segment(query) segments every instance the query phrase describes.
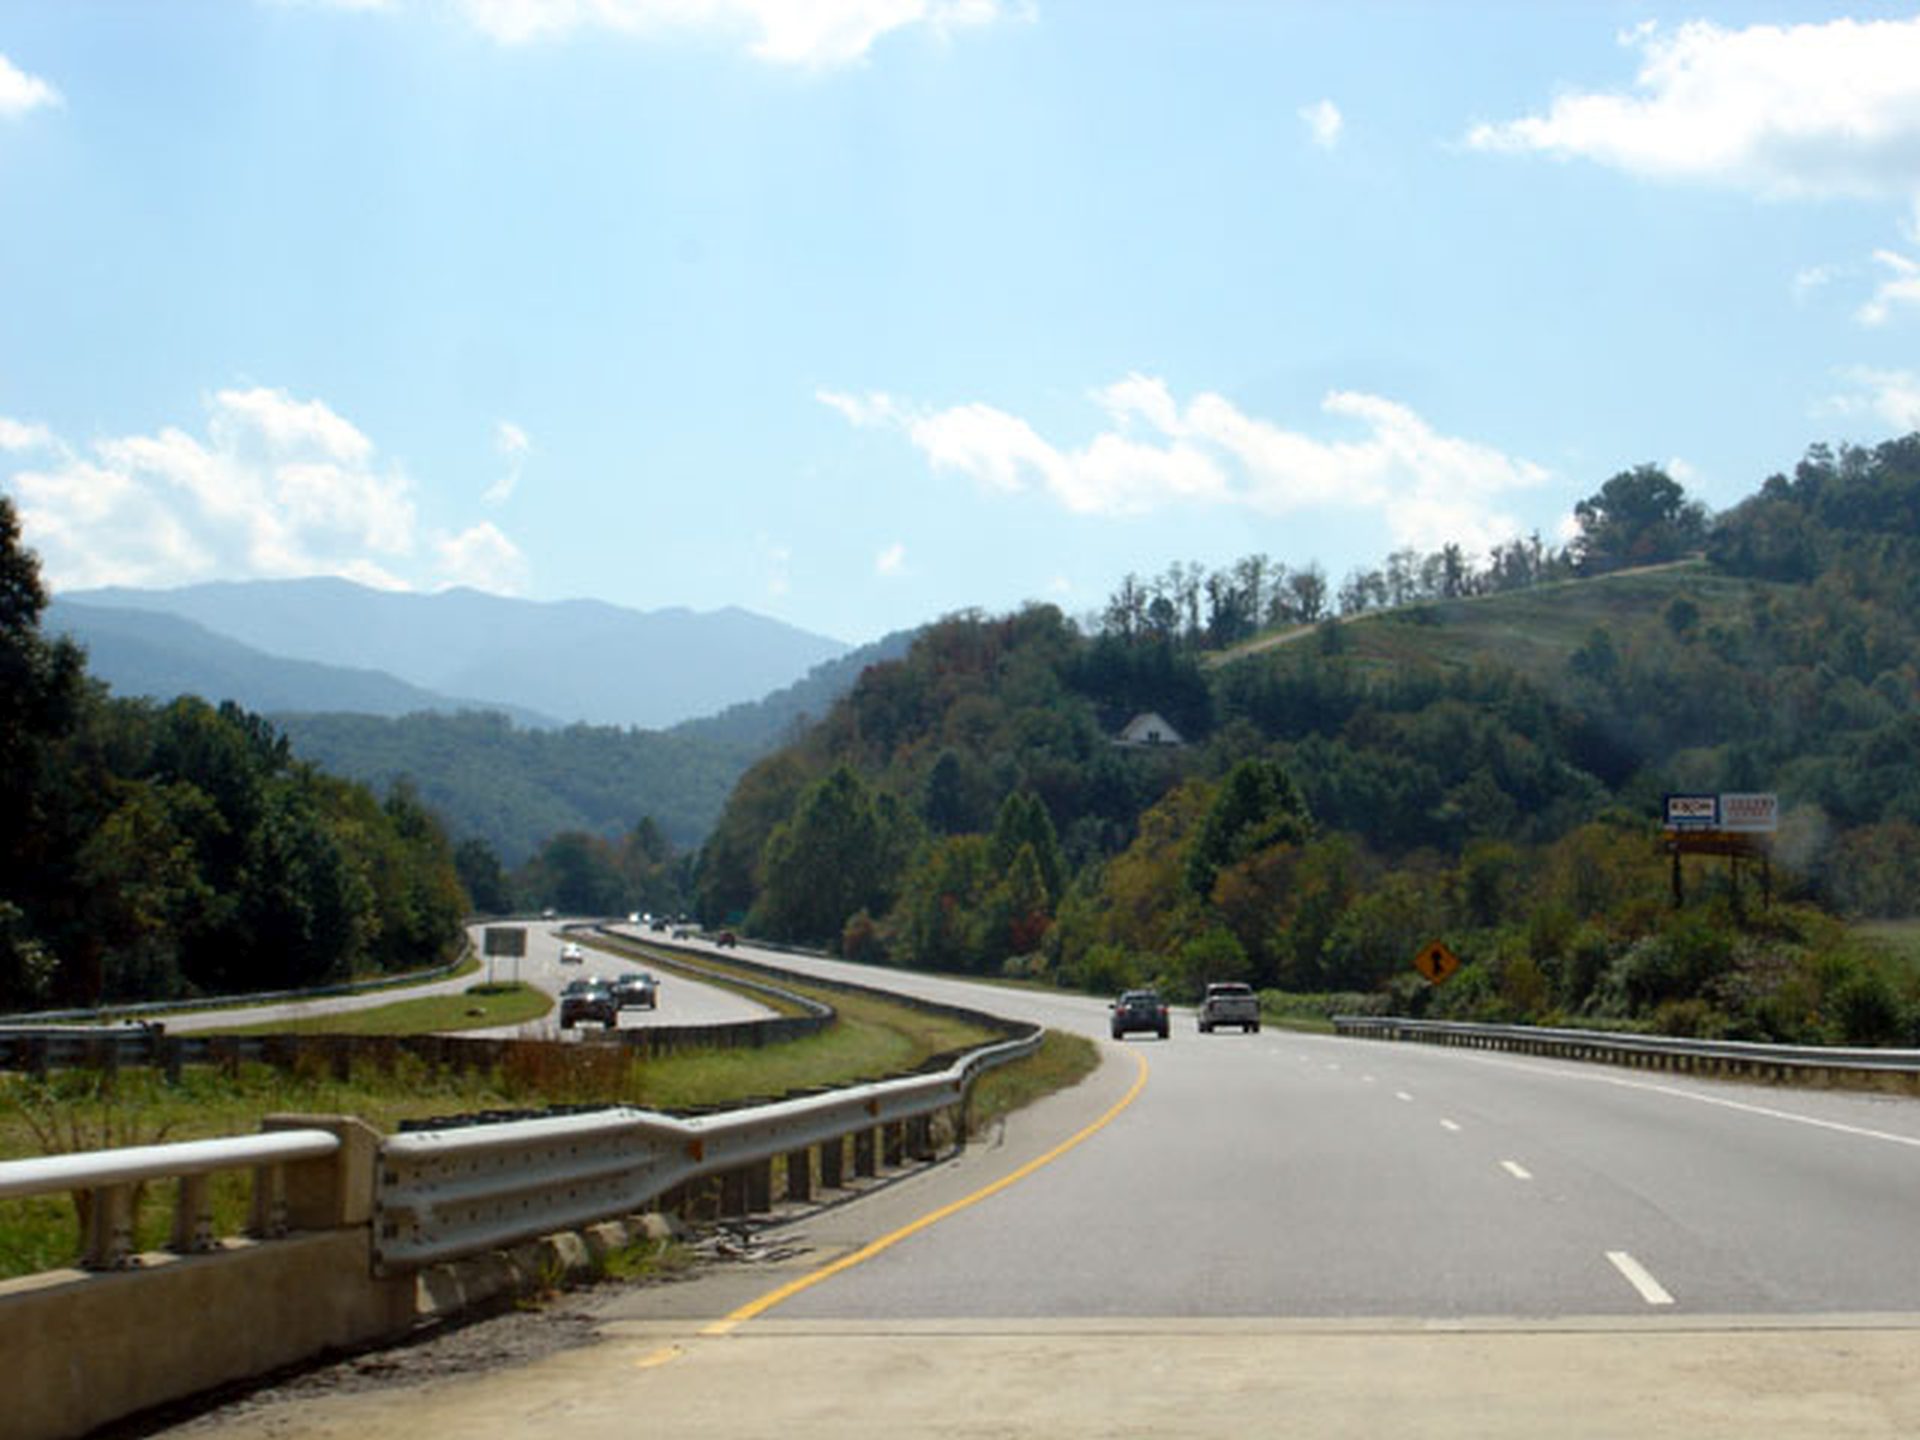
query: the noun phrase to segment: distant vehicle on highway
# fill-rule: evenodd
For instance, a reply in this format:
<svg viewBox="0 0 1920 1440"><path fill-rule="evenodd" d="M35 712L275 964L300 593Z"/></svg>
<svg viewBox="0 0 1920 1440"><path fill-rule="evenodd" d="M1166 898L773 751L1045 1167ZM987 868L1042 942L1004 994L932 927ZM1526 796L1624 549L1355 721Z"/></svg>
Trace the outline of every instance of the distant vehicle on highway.
<svg viewBox="0 0 1920 1440"><path fill-rule="evenodd" d="M1238 1026L1244 1032L1258 1032L1260 1025L1258 997L1248 984L1237 982L1215 982L1207 985L1198 1015L1198 1028L1203 1033L1210 1033L1221 1025Z"/></svg>
<svg viewBox="0 0 1920 1440"><path fill-rule="evenodd" d="M658 983L655 977L647 972L629 972L616 977L612 985L613 995L618 1009L641 1008L650 1010L657 1009Z"/></svg>
<svg viewBox="0 0 1920 1440"><path fill-rule="evenodd" d="M560 956L560 963L565 964L577 964L584 963L585 956L583 948L575 942L568 942L563 945Z"/></svg>
<svg viewBox="0 0 1920 1440"><path fill-rule="evenodd" d="M582 1020L596 1021L608 1029L616 1027L620 1008L608 983L599 977L586 977L568 982L561 992L559 1023L561 1030L571 1029Z"/></svg>
<svg viewBox="0 0 1920 1440"><path fill-rule="evenodd" d="M1135 1030L1155 1032L1162 1040L1169 1037L1169 1009L1157 992L1150 988L1125 991L1112 1005L1111 1034L1116 1041Z"/></svg>
<svg viewBox="0 0 1920 1440"><path fill-rule="evenodd" d="M734 948L738 942L737 935L732 930L724 930L718 935L716 943L723 948Z"/></svg>

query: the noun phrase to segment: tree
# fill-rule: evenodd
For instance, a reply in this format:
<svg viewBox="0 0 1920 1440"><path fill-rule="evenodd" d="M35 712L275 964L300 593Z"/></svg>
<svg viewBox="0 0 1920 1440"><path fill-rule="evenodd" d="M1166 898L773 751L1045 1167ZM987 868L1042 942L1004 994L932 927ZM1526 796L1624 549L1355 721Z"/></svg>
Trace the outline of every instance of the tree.
<svg viewBox="0 0 1920 1440"><path fill-rule="evenodd" d="M1304 800L1284 767L1273 761L1251 758L1236 763L1218 789L1188 856L1186 875L1188 887L1199 899L1210 899L1219 871L1278 844L1299 844L1311 834L1311 823Z"/></svg>
<svg viewBox="0 0 1920 1440"><path fill-rule="evenodd" d="M991 861L996 870L1004 874L1012 867L1019 851L1024 848L1031 851L1041 879L1047 908L1057 905L1065 884L1064 864L1051 818L1044 804L1030 792L1022 790L1009 794L1000 809L991 841Z"/></svg>
<svg viewBox="0 0 1920 1440"><path fill-rule="evenodd" d="M790 819L775 828L766 843L763 862L765 882L753 913L755 925L777 940L831 942L842 933L847 918L859 910L881 911L887 879L881 868L886 839L867 785L844 763L805 790Z"/></svg>
<svg viewBox="0 0 1920 1440"><path fill-rule="evenodd" d="M476 911L483 914L506 914L514 908L511 892L499 858L485 841L477 838L470 838L460 842L455 848L453 858L459 879Z"/></svg>
<svg viewBox="0 0 1920 1440"><path fill-rule="evenodd" d="M42 871L58 857L65 828L49 802L53 784L47 772L54 746L73 729L85 694L82 653L68 640L49 642L40 634L39 620L47 602L35 555L21 545L17 518L11 499L0 494L0 903L13 902L15 919L0 928L0 1002L31 999L55 979L59 961L37 932L35 897L14 890L27 875Z"/></svg>
<svg viewBox="0 0 1920 1440"><path fill-rule="evenodd" d="M1584 574L1596 574L1631 566L1671 560L1705 545L1707 513L1702 505L1688 500L1683 488L1664 471L1647 463L1609 478L1599 492L1575 504L1575 517L1581 532L1572 545L1577 568Z"/></svg>
<svg viewBox="0 0 1920 1440"><path fill-rule="evenodd" d="M1324 572L1318 564L1310 564L1303 569L1292 571L1287 578L1287 585L1292 596L1294 618L1304 624L1315 624L1324 614L1328 588L1328 583Z"/></svg>

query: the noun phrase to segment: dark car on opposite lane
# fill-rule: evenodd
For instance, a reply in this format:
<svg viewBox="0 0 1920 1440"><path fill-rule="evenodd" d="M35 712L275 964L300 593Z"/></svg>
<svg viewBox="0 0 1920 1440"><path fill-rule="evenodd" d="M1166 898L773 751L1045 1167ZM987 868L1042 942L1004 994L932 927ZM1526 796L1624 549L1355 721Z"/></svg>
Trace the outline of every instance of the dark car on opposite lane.
<svg viewBox="0 0 1920 1440"><path fill-rule="evenodd" d="M1166 1004L1156 991L1148 988L1125 991L1112 1005L1111 1034L1116 1041L1132 1031L1151 1031L1164 1040L1169 1037L1169 1012Z"/></svg>

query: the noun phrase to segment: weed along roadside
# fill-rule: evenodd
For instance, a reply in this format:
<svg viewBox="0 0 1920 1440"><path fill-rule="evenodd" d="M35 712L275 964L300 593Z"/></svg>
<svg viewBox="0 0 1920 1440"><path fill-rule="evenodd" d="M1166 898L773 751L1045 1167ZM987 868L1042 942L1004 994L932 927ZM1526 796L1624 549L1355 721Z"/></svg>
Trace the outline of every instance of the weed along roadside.
<svg viewBox="0 0 1920 1440"><path fill-rule="evenodd" d="M624 1106L664 1112L710 1110L906 1073L946 1055L989 1042L999 1034L983 1016L971 1021L887 999L873 991L830 991L836 1019L821 1034L776 1046L639 1056L620 1046L485 1042L495 1057L485 1066L437 1063L431 1043L415 1053L403 1042L370 1041L349 1068L310 1057L282 1067L250 1059L182 1067L173 1080L160 1068L139 1065L0 1076L0 1161L248 1134L271 1114L352 1115L383 1135L439 1117L536 1113L550 1107ZM0 1199L0 1276L28 1276L71 1264L83 1239L73 1201L63 1196ZM1037 1055L981 1078L973 1099L976 1117L991 1117L1076 1080L1094 1066L1093 1055L1067 1036L1049 1036ZM166 1186L140 1185L133 1194L132 1246L138 1252L167 1243L172 1212ZM239 1234L247 1224L250 1201L247 1176L234 1172L209 1177L213 1229L219 1234ZM826 997L828 989L795 980L793 990Z"/></svg>
<svg viewBox="0 0 1920 1440"><path fill-rule="evenodd" d="M806 1039L754 1049L648 1055L621 1044L516 1043L488 1070L439 1065L396 1040L338 1075L332 1067L247 1060L166 1069L128 1064L0 1078L0 1267L0 1329L49 1337L87 1333L121 1337L78 1349L52 1338L25 1351L17 1392L23 1437L65 1437L327 1354L376 1348L434 1322L600 1279L644 1278L690 1264L689 1226L845 1196L951 1152L974 1126L1086 1075L1098 1061L1088 1041L851 986L794 982L804 1004L830 993L833 1023ZM455 1234L437 1162L479 1154L505 1187L498 1202L463 1188ZM173 1327L123 1324L129 1303L180 1317ZM287 1293L307 1294L314 1304L286 1307ZM246 1344L226 1332L243 1323Z"/></svg>

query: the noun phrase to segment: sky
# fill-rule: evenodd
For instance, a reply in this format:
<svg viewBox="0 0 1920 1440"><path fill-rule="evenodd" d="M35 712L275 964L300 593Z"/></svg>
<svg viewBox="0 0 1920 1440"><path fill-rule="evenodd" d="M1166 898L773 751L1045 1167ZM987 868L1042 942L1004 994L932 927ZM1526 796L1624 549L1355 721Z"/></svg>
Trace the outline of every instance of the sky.
<svg viewBox="0 0 1920 1440"><path fill-rule="evenodd" d="M1397 550L1569 536L1572 507L1622 469L1658 463L1712 509L1733 505L1818 442L1870 445L1920 429L1920 10L1915 5L1017 0L0 0L0 479L52 591L326 574L412 591L463 585L539 600L591 597L641 609L742 607L854 644L967 607L998 613L1038 600L1090 616L1124 577L1260 554L1340 578Z"/></svg>

